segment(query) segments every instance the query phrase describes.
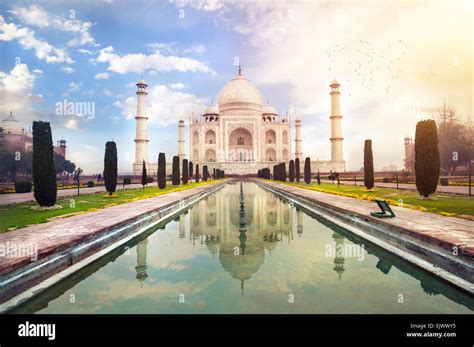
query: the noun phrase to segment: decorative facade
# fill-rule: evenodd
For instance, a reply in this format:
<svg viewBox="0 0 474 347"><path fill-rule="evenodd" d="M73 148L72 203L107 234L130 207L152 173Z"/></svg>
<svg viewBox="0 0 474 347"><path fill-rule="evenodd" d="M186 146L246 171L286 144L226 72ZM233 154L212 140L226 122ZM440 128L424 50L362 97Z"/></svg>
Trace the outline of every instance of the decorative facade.
<svg viewBox="0 0 474 347"><path fill-rule="evenodd" d="M246 78L242 75L239 68L239 74L233 79L219 92L218 105L210 105L200 119L191 119L190 132L190 157L193 162L223 169L229 174L251 174L256 173L258 169L271 166L277 162L289 161L291 157L291 136L290 121L288 115L281 117L270 104L262 105L262 96L259 90Z"/></svg>
<svg viewBox="0 0 474 347"><path fill-rule="evenodd" d="M254 174L260 169L273 167L276 163L287 162L292 159L299 158L302 171L305 158L302 147L302 124L299 115L295 120L295 147L292 153L292 129L289 115L281 116L268 102L264 105L262 101L262 93L243 75L239 66L238 75L225 85L218 95L218 105L211 104L199 118L191 117L189 123L189 152L186 157L195 164L207 165L211 171L213 168L225 170L226 174ZM338 81L331 82L331 117L331 161L311 161L312 172L345 171L345 163L343 159L343 139L339 98L340 94ZM147 84L141 79L137 84L137 113L136 118L135 159L133 166L134 175L141 175L143 161L147 162L147 171L152 175L157 172L157 164L148 162L148 143L146 106ZM185 121L179 119L178 154L181 160L185 158Z"/></svg>

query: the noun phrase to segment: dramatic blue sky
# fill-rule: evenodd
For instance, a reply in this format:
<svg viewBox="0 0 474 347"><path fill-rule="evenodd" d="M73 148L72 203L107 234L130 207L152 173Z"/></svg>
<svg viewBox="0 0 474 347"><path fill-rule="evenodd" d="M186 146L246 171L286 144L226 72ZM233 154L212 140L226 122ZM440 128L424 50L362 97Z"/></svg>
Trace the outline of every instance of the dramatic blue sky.
<svg viewBox="0 0 474 347"><path fill-rule="evenodd" d="M303 117L303 155L321 159L329 159L329 121L330 103L328 85L335 75L341 84L345 157L350 169L359 169L362 164L362 148L364 138L373 138L376 169L393 163L401 168L403 161L403 136L414 136L414 124L421 118L432 117L445 98L464 120L473 115L472 92L473 68L472 16L473 6L470 1L396 2L350 1L334 3L319 1L263 1L259 2L203 0L187 1L1 1L0 13L0 117L5 118L10 110L27 126L34 119L48 120L52 123L54 139L67 139L69 157L89 173L101 172L104 146L107 140L116 140L119 152L119 170L123 173L130 172L134 154L135 110L135 83L142 75L149 85L148 112L151 161L162 151L170 155L176 154L177 121L181 118L187 120L193 111L197 116L212 100L216 101L219 90L236 74L235 61L240 60L244 73L261 91L264 97L282 114L289 110ZM64 101L95 103L95 116L56 114L55 104Z"/></svg>

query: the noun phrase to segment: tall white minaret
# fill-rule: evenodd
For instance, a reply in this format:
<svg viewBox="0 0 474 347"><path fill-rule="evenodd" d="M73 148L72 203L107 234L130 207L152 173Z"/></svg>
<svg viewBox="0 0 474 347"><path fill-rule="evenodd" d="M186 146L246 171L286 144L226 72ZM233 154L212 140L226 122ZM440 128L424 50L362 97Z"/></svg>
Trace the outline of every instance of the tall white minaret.
<svg viewBox="0 0 474 347"><path fill-rule="evenodd" d="M344 163L343 156L343 149L342 144L343 140L342 133L342 127L341 123L342 117L340 111L340 93L339 88L340 84L334 79L330 86L331 90L330 94L331 96L331 114L330 118L331 122L331 162L340 163Z"/></svg>
<svg viewBox="0 0 474 347"><path fill-rule="evenodd" d="M301 127L301 120L299 115L298 114L295 120L295 159L298 158L300 162L300 166L301 165L302 157L302 146Z"/></svg>
<svg viewBox="0 0 474 347"><path fill-rule="evenodd" d="M178 154L180 163L182 163L182 161L185 157L185 149L184 151L185 145L185 138L184 131L185 127L184 120L179 120L178 149Z"/></svg>
<svg viewBox="0 0 474 347"><path fill-rule="evenodd" d="M136 83L137 89L137 105L136 124L135 153L135 161L133 167L133 175L141 175L142 171L142 164L144 160L148 165L148 147L147 124L148 118L146 114L146 99L147 93L146 89L148 85L147 85L143 79L141 79Z"/></svg>

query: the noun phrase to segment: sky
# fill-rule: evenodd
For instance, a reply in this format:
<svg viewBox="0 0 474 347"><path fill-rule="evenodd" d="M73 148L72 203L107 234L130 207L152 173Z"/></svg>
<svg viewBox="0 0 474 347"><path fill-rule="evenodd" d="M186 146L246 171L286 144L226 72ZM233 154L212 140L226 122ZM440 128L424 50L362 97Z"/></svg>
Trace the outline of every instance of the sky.
<svg viewBox="0 0 474 347"><path fill-rule="evenodd" d="M7 1L0 3L0 119L6 118L10 111L27 127L35 120L50 121L54 140L67 139L68 157L89 174L102 172L105 142L113 140L117 143L120 173L131 173L134 154L136 99L136 81L143 76L149 86L147 105L150 162L156 159L159 151L171 156L177 153L178 120L200 115L207 105L216 100L220 89L237 74L236 64L241 63L243 74L261 90L264 100L274 106L282 116L289 111L292 117L299 115L302 120L303 156L327 161L330 156L329 132L330 96L329 84L335 77L341 85L341 104L346 170L357 170L362 167L364 139L372 139L375 169L390 165L403 166L403 137L414 137L416 121L433 117L444 101L455 109L460 119L465 121L474 117L473 90L474 2L468 0L424 1L242 1L197 0L147 1ZM65 102L74 102L75 109L60 109Z"/></svg>

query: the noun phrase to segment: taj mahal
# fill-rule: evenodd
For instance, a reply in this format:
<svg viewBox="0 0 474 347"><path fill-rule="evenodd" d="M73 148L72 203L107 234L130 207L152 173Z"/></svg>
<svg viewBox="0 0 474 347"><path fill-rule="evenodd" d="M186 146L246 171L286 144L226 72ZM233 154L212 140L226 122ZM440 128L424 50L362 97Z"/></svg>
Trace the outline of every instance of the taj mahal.
<svg viewBox="0 0 474 347"><path fill-rule="evenodd" d="M260 169L273 167L276 163L283 162L298 158L302 169L306 155L310 157L314 153L307 153L303 156L301 131L302 123L298 114L294 121L294 153L292 145L292 137L291 120L288 112L282 116L268 102L264 104L261 92L244 76L239 65L238 74L222 88L218 95L218 105L211 104L200 117L189 116L189 156L185 152L185 120L179 120L178 147L178 155L181 160L187 157L195 164L207 165L211 171L213 168L225 170L226 174L254 174ZM331 107L330 119L331 125L330 143L331 147L331 159L326 161L311 161L312 172L345 172L345 163L343 156L342 117L340 113L340 84L334 79L330 85ZM149 173L157 173L157 163L148 160L148 143L146 105L147 83L142 79L137 82L137 104L135 150L135 160L133 166L133 175L140 175L142 171L142 164L144 160ZM167 164L167 173L171 171L170 163Z"/></svg>

